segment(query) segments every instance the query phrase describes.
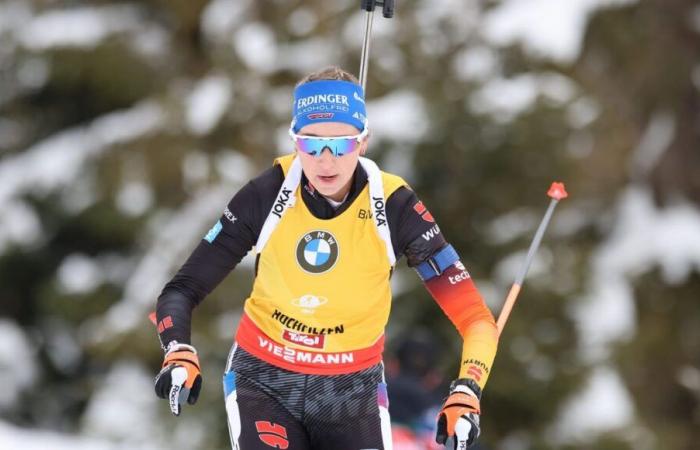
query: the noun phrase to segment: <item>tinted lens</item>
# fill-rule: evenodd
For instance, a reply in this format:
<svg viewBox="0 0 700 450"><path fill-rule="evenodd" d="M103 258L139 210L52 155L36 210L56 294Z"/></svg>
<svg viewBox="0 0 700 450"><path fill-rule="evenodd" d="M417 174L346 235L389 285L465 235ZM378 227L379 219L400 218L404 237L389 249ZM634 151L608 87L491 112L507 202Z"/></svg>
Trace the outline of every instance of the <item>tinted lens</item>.
<svg viewBox="0 0 700 450"><path fill-rule="evenodd" d="M296 144L299 150L313 156L320 156L324 149L329 149L334 156L341 156L353 152L359 145L356 139L352 138L324 139L312 138L296 138Z"/></svg>

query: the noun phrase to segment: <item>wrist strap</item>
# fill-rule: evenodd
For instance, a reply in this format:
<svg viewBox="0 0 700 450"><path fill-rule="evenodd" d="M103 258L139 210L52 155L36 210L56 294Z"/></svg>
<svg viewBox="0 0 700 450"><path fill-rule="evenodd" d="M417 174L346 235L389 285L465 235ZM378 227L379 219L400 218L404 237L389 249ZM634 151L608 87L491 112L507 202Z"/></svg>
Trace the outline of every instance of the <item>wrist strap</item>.
<svg viewBox="0 0 700 450"><path fill-rule="evenodd" d="M188 351L194 353L196 356L197 352L193 346L175 341L170 341L167 346L165 354L166 356L171 353L178 351Z"/></svg>
<svg viewBox="0 0 700 450"><path fill-rule="evenodd" d="M461 378L453 381L450 386L450 394L457 392L461 392L475 397L480 400L482 393L481 389L475 381L471 379L467 378Z"/></svg>

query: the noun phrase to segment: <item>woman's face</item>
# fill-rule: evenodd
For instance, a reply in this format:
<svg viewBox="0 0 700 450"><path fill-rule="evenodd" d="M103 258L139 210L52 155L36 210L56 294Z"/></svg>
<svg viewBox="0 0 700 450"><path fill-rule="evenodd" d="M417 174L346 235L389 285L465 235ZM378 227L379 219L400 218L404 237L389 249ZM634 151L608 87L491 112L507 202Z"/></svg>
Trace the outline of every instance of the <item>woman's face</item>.
<svg viewBox="0 0 700 450"><path fill-rule="evenodd" d="M357 165L359 156L364 155L369 140L365 138L356 151L340 156L333 156L330 150L325 149L320 156L313 156L297 150L305 174L309 181L320 194L336 201L341 201L349 191L355 169ZM352 125L339 122L325 122L304 126L297 134L301 135L326 137L343 136L352 136L357 135L361 132Z"/></svg>

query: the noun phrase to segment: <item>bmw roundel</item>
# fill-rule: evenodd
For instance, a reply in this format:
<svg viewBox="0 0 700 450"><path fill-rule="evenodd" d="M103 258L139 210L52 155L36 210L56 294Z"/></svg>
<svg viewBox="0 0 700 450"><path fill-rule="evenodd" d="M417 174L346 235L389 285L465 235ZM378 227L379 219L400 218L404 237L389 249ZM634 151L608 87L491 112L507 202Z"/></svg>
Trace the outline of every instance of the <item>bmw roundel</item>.
<svg viewBox="0 0 700 450"><path fill-rule="evenodd" d="M296 258L298 263L304 271L314 274L319 274L330 270L335 264L338 258L339 250L337 242L335 238L330 232L317 230L305 234L299 241L296 248Z"/></svg>

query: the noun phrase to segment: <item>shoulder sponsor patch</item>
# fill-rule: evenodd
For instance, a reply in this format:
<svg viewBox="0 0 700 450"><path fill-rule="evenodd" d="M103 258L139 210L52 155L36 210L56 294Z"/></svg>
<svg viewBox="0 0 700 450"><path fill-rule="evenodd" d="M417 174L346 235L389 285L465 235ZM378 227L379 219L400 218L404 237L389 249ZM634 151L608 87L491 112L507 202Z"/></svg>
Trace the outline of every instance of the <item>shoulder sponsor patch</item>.
<svg viewBox="0 0 700 450"><path fill-rule="evenodd" d="M423 219L424 220L428 222L434 223L435 221L432 215L427 209L424 205L422 201L419 201L419 202L415 204L413 208Z"/></svg>
<svg viewBox="0 0 700 450"><path fill-rule="evenodd" d="M422 234L422 236L425 241L429 241L435 237L436 236L440 234L440 229L438 225L436 224L427 231Z"/></svg>
<svg viewBox="0 0 700 450"><path fill-rule="evenodd" d="M223 213L223 214L231 223L235 223L237 219L237 218L230 210L227 205Z"/></svg>
<svg viewBox="0 0 700 450"><path fill-rule="evenodd" d="M218 236L221 231L223 227L220 220L216 222L216 223L208 232L204 237L204 241L205 240L211 244L216 237Z"/></svg>

